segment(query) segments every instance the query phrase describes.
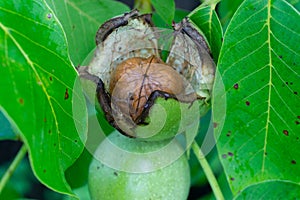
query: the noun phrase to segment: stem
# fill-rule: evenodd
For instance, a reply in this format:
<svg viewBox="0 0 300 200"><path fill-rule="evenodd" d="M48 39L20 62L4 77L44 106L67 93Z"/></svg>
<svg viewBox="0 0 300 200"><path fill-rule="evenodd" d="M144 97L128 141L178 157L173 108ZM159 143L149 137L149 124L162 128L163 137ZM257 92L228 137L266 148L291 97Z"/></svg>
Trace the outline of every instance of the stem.
<svg viewBox="0 0 300 200"><path fill-rule="evenodd" d="M20 149L18 153L9 167L1 179L0 184L0 194L1 194L5 186L9 180L16 168L25 155L26 155L27 151L26 147L23 143L23 145Z"/></svg>
<svg viewBox="0 0 300 200"><path fill-rule="evenodd" d="M216 179L211 168L204 155L197 143L194 141L192 145L192 148L206 176L214 194L217 200L224 200L224 197Z"/></svg>
<svg viewBox="0 0 300 200"><path fill-rule="evenodd" d="M135 0L134 3L134 8L138 9L140 12L141 13L151 13L152 11L151 0Z"/></svg>

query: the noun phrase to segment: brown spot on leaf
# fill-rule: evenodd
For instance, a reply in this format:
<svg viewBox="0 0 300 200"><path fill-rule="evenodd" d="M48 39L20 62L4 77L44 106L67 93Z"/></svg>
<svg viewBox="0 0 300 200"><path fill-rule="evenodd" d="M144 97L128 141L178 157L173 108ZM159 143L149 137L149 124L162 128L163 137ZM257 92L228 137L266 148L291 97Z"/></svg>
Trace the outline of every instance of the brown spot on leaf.
<svg viewBox="0 0 300 200"><path fill-rule="evenodd" d="M23 98L19 98L19 103L23 105L24 103L24 99Z"/></svg>
<svg viewBox="0 0 300 200"><path fill-rule="evenodd" d="M246 105L249 106L250 104L250 102L248 101L246 101Z"/></svg>
<svg viewBox="0 0 300 200"><path fill-rule="evenodd" d="M46 116L43 120L45 122L47 122Z"/></svg>
<svg viewBox="0 0 300 200"><path fill-rule="evenodd" d="M294 160L291 161L292 164L296 164L296 161Z"/></svg>
<svg viewBox="0 0 300 200"><path fill-rule="evenodd" d="M299 121L295 121L295 124L298 125L300 124L300 122Z"/></svg>
<svg viewBox="0 0 300 200"><path fill-rule="evenodd" d="M49 79L51 82L53 80L52 76L50 76Z"/></svg>
<svg viewBox="0 0 300 200"><path fill-rule="evenodd" d="M294 94L297 95L298 95L298 92L295 91Z"/></svg>
<svg viewBox="0 0 300 200"><path fill-rule="evenodd" d="M57 144L55 143L53 145L55 148Z"/></svg>
<svg viewBox="0 0 300 200"><path fill-rule="evenodd" d="M226 135L228 138L231 134L231 131L228 131Z"/></svg>
<svg viewBox="0 0 300 200"><path fill-rule="evenodd" d="M233 181L236 179L234 177L230 177L230 180Z"/></svg>
<svg viewBox="0 0 300 200"><path fill-rule="evenodd" d="M264 152L264 154L266 157L268 153L266 152Z"/></svg>
<svg viewBox="0 0 300 200"><path fill-rule="evenodd" d="M238 83L234 84L234 89L238 89L239 87Z"/></svg>
<svg viewBox="0 0 300 200"><path fill-rule="evenodd" d="M43 173L46 173L46 169L45 170L44 168Z"/></svg>
<svg viewBox="0 0 300 200"><path fill-rule="evenodd" d="M279 57L281 60L283 56L281 55L279 55Z"/></svg>
<svg viewBox="0 0 300 200"><path fill-rule="evenodd" d="M112 173L116 176L118 176L118 173L116 172Z"/></svg>
<svg viewBox="0 0 300 200"><path fill-rule="evenodd" d="M77 141L79 140L74 140L75 143L79 142Z"/></svg>
<svg viewBox="0 0 300 200"><path fill-rule="evenodd" d="M50 128L48 131L48 134L51 134L52 132L52 130Z"/></svg>
<svg viewBox="0 0 300 200"><path fill-rule="evenodd" d="M233 156L234 154L232 152L228 152L228 156Z"/></svg>
<svg viewBox="0 0 300 200"><path fill-rule="evenodd" d="M283 134L287 136L289 135L289 132L287 130L283 130Z"/></svg>
<svg viewBox="0 0 300 200"><path fill-rule="evenodd" d="M285 81L286 85L287 85L290 83L286 82Z"/></svg>
<svg viewBox="0 0 300 200"><path fill-rule="evenodd" d="M298 119L300 119L300 116L297 116Z"/></svg>
<svg viewBox="0 0 300 200"><path fill-rule="evenodd" d="M69 98L68 88L66 88L65 94L64 98L65 100Z"/></svg>
<svg viewBox="0 0 300 200"><path fill-rule="evenodd" d="M214 122L213 125L213 126L215 129L218 125L218 123Z"/></svg>

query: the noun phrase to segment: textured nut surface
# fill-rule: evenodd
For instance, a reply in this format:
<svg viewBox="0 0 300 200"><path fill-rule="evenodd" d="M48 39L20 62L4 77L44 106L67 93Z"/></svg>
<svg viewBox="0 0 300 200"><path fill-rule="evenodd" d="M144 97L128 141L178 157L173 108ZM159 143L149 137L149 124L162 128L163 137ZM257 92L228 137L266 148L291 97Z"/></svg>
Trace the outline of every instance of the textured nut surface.
<svg viewBox="0 0 300 200"><path fill-rule="evenodd" d="M134 122L142 112L147 101L152 92L156 90L166 92L170 94L179 95L184 92L184 85L182 77L171 67L162 62L161 60L154 56L152 56L148 58L141 58L137 57L128 59L118 65L116 69L112 75L110 84L109 91L112 97L112 102L116 103L119 107L123 113L128 113L132 118Z"/></svg>

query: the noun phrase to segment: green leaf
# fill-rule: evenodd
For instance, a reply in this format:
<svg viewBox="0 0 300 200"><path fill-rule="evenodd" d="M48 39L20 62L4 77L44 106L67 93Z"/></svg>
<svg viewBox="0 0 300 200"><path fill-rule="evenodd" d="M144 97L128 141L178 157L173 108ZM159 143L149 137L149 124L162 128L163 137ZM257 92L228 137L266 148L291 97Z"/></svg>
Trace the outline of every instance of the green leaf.
<svg viewBox="0 0 300 200"><path fill-rule="evenodd" d="M287 2L288 2L293 6L299 11L300 9L300 0L287 0Z"/></svg>
<svg viewBox="0 0 300 200"><path fill-rule="evenodd" d="M172 20L174 19L175 9L175 4L174 0L163 0L165 1L157 0L151 0L151 2L157 13L163 20L166 23L170 25L172 24Z"/></svg>
<svg viewBox="0 0 300 200"><path fill-rule="evenodd" d="M87 183L88 171L89 165L93 157L87 149L84 149L84 150L80 156L72 166L66 170L66 177L68 181L68 182L72 188L77 188L81 187L85 184Z"/></svg>
<svg viewBox="0 0 300 200"><path fill-rule="evenodd" d="M175 10L174 21L178 23L179 22L185 17L189 14L189 11L181 9L177 9Z"/></svg>
<svg viewBox="0 0 300 200"><path fill-rule="evenodd" d="M203 33L206 37L210 46L212 53L214 61L217 63L220 49L221 49L222 41L223 34L221 25L218 17L214 9L214 6L206 6L204 7L202 6L197 7L192 13L190 13L189 17L196 26L198 26Z"/></svg>
<svg viewBox="0 0 300 200"><path fill-rule="evenodd" d="M87 1L77 0L46 0L50 6L54 11L62 25L66 34L69 48L70 57L74 65L77 67L94 48L96 46L95 41L95 37L98 29L102 23L111 18L129 11L129 8L125 5L119 2L111 0L91 0Z"/></svg>
<svg viewBox="0 0 300 200"><path fill-rule="evenodd" d="M300 180L300 153L299 149L300 139L300 70L299 66L300 62L300 15L296 10L284 1L280 0L246 0L237 11L226 31L222 48L220 54L218 69L221 74L217 73L216 82L214 88L214 98L213 112L216 129L217 144L221 160L234 194L250 185L269 180L283 180L299 184ZM227 105L225 114L219 112ZM220 88L222 82L225 87L223 92Z"/></svg>
<svg viewBox="0 0 300 200"><path fill-rule="evenodd" d="M247 188L238 195L235 199L239 200L252 199L256 199L259 197L263 197L263 199L274 199L274 197L277 199L299 199L300 197L300 192L299 194L300 189L299 184L291 183L292 182L276 181L268 181L270 182L265 182L253 185Z"/></svg>
<svg viewBox="0 0 300 200"><path fill-rule="evenodd" d="M238 8L244 0L233 0L235 1L229 0L221 0L219 4L218 5L217 9L220 19L222 25L224 29L225 31L230 21Z"/></svg>
<svg viewBox="0 0 300 200"><path fill-rule="evenodd" d="M65 180L64 171L77 159L84 147L86 122L87 118L86 114L85 101L79 85L74 85L77 74L70 61L67 52L67 45L65 35L53 12L44 1L36 0L16 1L0 1L0 14L1 18L0 27L0 57L1 63L0 72L1 76L0 83L0 93L5 95L0 95L0 109L5 111L5 115L20 134L29 151L30 160L34 173L43 184L56 191L67 194L73 193Z"/></svg>

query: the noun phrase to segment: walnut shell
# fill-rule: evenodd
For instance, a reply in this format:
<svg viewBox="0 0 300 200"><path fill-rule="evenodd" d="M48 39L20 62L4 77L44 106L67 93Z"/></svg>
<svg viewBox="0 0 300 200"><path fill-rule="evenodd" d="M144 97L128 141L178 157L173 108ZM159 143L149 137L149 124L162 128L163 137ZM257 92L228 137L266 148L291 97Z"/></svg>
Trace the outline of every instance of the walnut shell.
<svg viewBox="0 0 300 200"><path fill-rule="evenodd" d="M148 99L152 92L156 90L162 91L171 94L181 96L184 92L184 81L180 75L171 67L162 62L160 59L154 56L147 58L130 58L124 61L118 65L116 69L112 75L110 83L109 92L111 94L112 102L118 105L121 109L121 113L129 113L134 122L140 116Z"/></svg>

